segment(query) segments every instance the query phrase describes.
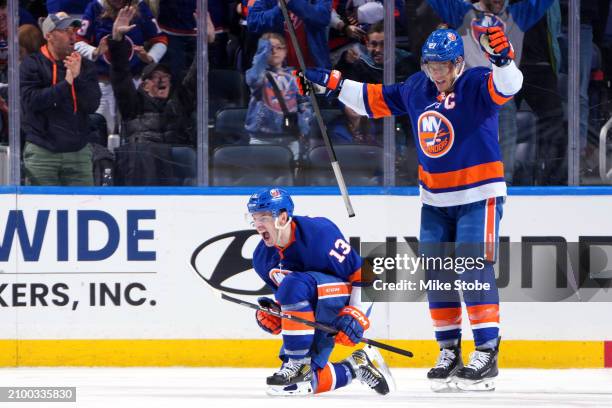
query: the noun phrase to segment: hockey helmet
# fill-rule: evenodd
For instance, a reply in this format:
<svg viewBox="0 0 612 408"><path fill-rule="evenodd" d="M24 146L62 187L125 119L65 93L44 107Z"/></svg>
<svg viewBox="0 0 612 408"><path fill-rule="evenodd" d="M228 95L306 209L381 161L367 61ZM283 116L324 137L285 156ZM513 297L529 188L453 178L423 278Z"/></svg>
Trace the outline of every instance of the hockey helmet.
<svg viewBox="0 0 612 408"><path fill-rule="evenodd" d="M279 188L265 188L251 195L247 207L250 214L267 211L271 212L274 217L278 217L282 211L286 211L288 216L291 217L294 209L294 204L290 196L286 190Z"/></svg>
<svg viewBox="0 0 612 408"><path fill-rule="evenodd" d="M463 41L460 35L455 30L449 29L437 29L431 33L425 42L422 48L422 63L433 62L440 62L451 61L455 63L459 62L459 58L464 56L464 50Z"/></svg>

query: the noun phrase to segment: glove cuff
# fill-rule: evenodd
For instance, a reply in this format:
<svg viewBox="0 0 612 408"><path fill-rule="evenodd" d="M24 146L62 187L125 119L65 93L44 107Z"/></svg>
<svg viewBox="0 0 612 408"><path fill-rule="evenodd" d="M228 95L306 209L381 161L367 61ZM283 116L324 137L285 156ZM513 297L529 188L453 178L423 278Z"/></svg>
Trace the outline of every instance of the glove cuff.
<svg viewBox="0 0 612 408"><path fill-rule="evenodd" d="M342 75L340 71L336 70L332 70L329 75L329 79L328 79L326 87L331 90L335 90L339 88L341 86L342 80Z"/></svg>
<svg viewBox="0 0 612 408"><path fill-rule="evenodd" d="M340 311L339 316L348 315L354 318L360 325L365 332L370 326L370 322L367 316L362 312L358 309L352 306L346 306Z"/></svg>

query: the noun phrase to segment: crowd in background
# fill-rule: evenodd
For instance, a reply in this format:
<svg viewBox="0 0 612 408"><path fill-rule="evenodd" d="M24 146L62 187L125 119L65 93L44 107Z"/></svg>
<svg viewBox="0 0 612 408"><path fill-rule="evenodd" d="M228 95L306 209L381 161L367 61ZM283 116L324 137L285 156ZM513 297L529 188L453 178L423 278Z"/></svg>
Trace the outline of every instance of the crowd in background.
<svg viewBox="0 0 612 408"><path fill-rule="evenodd" d="M19 25L23 171L25 183L35 185L193 185L196 180L196 65L197 31L196 0L20 0ZM394 0L395 45L395 76L398 83L420 69L420 48L426 36L441 23L457 30L464 39L466 67L489 66L475 39L479 32L491 26L503 26L515 48L516 60L525 77L523 90L500 111L499 133L507 182L516 185L562 185L567 183L567 150L568 0ZM292 70L299 65L278 0L208 0L209 138L212 172L216 151L226 146L283 145L289 150L293 174L308 170L310 153L323 142L309 99L302 95ZM382 83L383 77L385 35L383 21L385 12L382 0L285 0L307 66L339 69L345 77L359 82ZM593 172L598 131L609 117L608 93L612 67L612 24L609 20L611 0L582 0L580 12L580 134L583 176ZM341 145L383 146L383 122L360 116L333 98L322 94L317 96L332 142ZM410 122L401 116L396 120L397 184L416 185L416 154ZM0 0L0 137L7 142L7 49L7 1ZM131 5L129 16L121 9Z"/></svg>

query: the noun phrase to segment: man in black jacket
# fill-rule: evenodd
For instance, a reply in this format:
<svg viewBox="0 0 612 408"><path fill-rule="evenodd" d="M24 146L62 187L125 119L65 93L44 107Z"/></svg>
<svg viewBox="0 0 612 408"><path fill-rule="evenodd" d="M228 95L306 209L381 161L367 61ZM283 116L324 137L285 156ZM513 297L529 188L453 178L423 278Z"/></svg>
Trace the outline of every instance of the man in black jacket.
<svg viewBox="0 0 612 408"><path fill-rule="evenodd" d="M65 13L60 12L47 16L42 25L43 34L47 43L37 52L25 58L20 67L22 126L26 141L23 153L27 183L33 185L93 185L92 166L92 152L87 143L87 137L89 132L88 115L96 111L101 96L94 64L81 58L80 54L74 52L75 32L81 23Z"/></svg>
<svg viewBox="0 0 612 408"><path fill-rule="evenodd" d="M129 67L129 55L132 47L123 35L133 27L130 23L136 11L135 7L126 7L120 10L113 26L112 38L108 42L111 59L111 82L122 119L122 132L129 143L119 150L118 165L120 169L118 177L122 178L123 184L134 185L163 184L189 184L194 181L196 159L194 121L190 118L196 107L196 70L195 59L181 84L171 90L171 70L165 65L152 63L145 67L142 74L142 82L139 88L135 87Z"/></svg>

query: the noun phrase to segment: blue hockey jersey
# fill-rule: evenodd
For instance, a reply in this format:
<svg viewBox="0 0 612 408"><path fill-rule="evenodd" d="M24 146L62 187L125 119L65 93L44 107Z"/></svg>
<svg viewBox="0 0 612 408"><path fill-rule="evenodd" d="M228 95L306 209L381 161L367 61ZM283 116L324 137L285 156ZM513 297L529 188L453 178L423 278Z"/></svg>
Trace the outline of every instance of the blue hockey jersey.
<svg viewBox="0 0 612 408"><path fill-rule="evenodd" d="M403 83L386 86L376 84L344 83L340 100L358 112L375 118L393 115L408 114L412 123L419 164L419 179L422 201L427 204L442 207L460 205L506 195L503 165L498 140L498 108L512 97L512 93L505 94L500 91L489 68L477 67L465 71L456 81L453 91L446 95L439 93L434 83L422 72L415 73ZM523 77L513 63L511 67L498 68L497 75L501 77L501 70L513 70L507 81L514 82L509 88L518 91Z"/></svg>
<svg viewBox="0 0 612 408"><path fill-rule="evenodd" d="M112 35L112 28L114 20L110 17L104 17L104 11L103 0L93 0L87 7L83 16L81 29L77 33L77 41L83 41L96 48L104 37ZM137 14L131 22L135 27L124 36L133 46L143 46L147 40L151 45L157 43L162 43L167 45L167 38L161 31L150 9L145 2L140 0L138 4ZM106 54L99 57L96 62L99 75L109 77L109 55ZM130 65L132 73L138 75L144 67L145 63L140 60L134 51L130 57Z"/></svg>
<svg viewBox="0 0 612 408"><path fill-rule="evenodd" d="M291 227L292 231L290 243L283 248L273 247L267 247L262 240L253 253L253 265L255 270L271 289L275 292L285 276L292 272L320 272L331 275L353 284L361 281L361 258L351 247L335 224L328 219L320 217L315 218L299 216L293 216ZM350 295L350 285L330 285L319 285L319 296Z"/></svg>

